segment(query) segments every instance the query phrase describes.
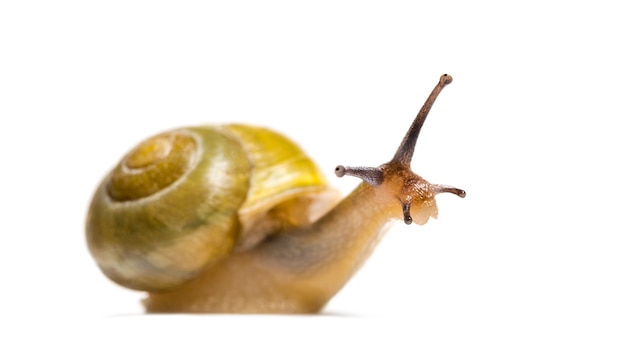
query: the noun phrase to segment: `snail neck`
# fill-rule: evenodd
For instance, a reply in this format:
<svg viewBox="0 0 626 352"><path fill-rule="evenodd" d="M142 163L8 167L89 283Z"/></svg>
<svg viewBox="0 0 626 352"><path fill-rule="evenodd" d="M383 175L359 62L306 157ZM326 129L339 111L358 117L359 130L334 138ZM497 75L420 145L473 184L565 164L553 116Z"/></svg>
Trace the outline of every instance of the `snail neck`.
<svg viewBox="0 0 626 352"><path fill-rule="evenodd" d="M390 196L384 188L373 186L363 182L334 208L312 225L277 236L260 246L256 254L261 257L258 263L262 263L291 291L299 292L300 297L309 297L311 306L321 309L325 303L337 293L368 258L389 227L391 220L403 219L398 199Z"/></svg>
<svg viewBox="0 0 626 352"><path fill-rule="evenodd" d="M385 192L381 192L378 188L363 182L334 208L316 222L308 227L300 229L277 238L276 242L285 242L281 246L290 250L286 253L295 252L307 253L307 256L294 256L292 259L298 268L308 268L312 272L322 270L328 266L332 272L339 272L337 265L345 266L345 270L352 272L357 269L369 255L388 227L391 220L396 219L402 219L397 200L391 200Z"/></svg>

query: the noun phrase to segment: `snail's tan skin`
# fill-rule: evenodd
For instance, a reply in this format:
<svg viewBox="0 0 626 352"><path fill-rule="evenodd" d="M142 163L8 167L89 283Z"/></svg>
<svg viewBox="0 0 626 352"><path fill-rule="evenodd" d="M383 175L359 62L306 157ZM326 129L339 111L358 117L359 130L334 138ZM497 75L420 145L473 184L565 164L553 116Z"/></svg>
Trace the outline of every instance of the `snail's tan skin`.
<svg viewBox="0 0 626 352"><path fill-rule="evenodd" d="M231 313L317 313L345 284L368 257L384 233L390 220L401 219L408 224L415 222L422 225L431 217L437 217L437 207L434 198L436 194L446 192L465 197L465 192L456 188L431 184L411 171L410 164L415 144L422 125L439 92L453 80L449 75L443 75L416 118L392 160L376 168L353 168L338 166L335 171L338 176L349 175L360 177L364 180L354 191L314 223L269 236L252 248L233 252L226 258L200 272L198 276L172 289L150 293L144 302L148 312L208 312Z"/></svg>

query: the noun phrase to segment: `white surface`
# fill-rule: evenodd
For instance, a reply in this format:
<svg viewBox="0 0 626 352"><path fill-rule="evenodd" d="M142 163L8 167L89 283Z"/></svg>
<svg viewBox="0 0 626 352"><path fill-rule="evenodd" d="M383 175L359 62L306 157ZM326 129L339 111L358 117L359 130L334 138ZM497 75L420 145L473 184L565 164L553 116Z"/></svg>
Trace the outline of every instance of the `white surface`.
<svg viewBox="0 0 626 352"><path fill-rule="evenodd" d="M12 349L94 345L100 350L137 350L146 344L157 350L274 348L286 350L370 347L377 350L481 351L564 350L610 351L626 349L626 233L624 223L625 82L624 23L622 7L611 1L582 2L528 1L513 5L497 2L367 2L317 1L309 5L271 1L231 1L219 6L196 2L108 1L8 1L0 3L0 93L2 245L0 251L2 344L16 344ZM422 227L396 224L366 266L327 307L325 316L311 317L142 316L138 294L115 286L101 275L85 249L83 225L86 208L95 185L128 149L149 134L181 125L238 121L275 127L301 143L345 194L356 185L356 180L333 178L334 165L375 165L388 161L423 101L443 72L456 79L440 96L419 139L413 169L429 180L465 188L468 197L439 196L440 217Z"/></svg>

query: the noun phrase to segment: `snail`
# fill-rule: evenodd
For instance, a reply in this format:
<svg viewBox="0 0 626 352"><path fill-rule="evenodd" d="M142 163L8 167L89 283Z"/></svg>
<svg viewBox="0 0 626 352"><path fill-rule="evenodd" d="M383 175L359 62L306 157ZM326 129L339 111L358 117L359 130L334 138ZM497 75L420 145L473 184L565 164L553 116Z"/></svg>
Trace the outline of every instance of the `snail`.
<svg viewBox="0 0 626 352"><path fill-rule="evenodd" d="M323 173L293 141L269 129L238 124L181 128L156 135L142 142L127 154L98 187L89 208L86 223L87 247L103 273L119 285L149 293L143 302L147 312L232 313L314 313L320 311L367 259L387 228L386 224L395 219L422 225L438 213L434 195L448 192L464 198L466 192L454 187L429 183L411 170L410 165L419 132L434 102L444 86L452 82L452 77L444 73L420 110L392 159L378 167L335 167L336 176L355 176L363 180L344 200L337 201L337 191L328 185Z"/></svg>

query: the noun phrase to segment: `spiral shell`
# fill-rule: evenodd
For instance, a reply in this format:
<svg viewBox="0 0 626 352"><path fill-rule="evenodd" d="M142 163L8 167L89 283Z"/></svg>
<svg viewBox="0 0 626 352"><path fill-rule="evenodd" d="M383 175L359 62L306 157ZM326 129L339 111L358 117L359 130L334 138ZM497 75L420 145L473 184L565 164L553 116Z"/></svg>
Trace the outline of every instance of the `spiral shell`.
<svg viewBox="0 0 626 352"><path fill-rule="evenodd" d="M328 186L322 173L297 145L282 135L264 128L241 125L225 125L183 128L156 135L146 140L129 152L103 181L96 191L88 213L86 228L88 247L102 271L114 281L129 288L151 291L167 290L191 279L217 262L224 259L234 250L248 250L269 235L285 229L310 223L327 210L336 200L338 194Z"/></svg>

